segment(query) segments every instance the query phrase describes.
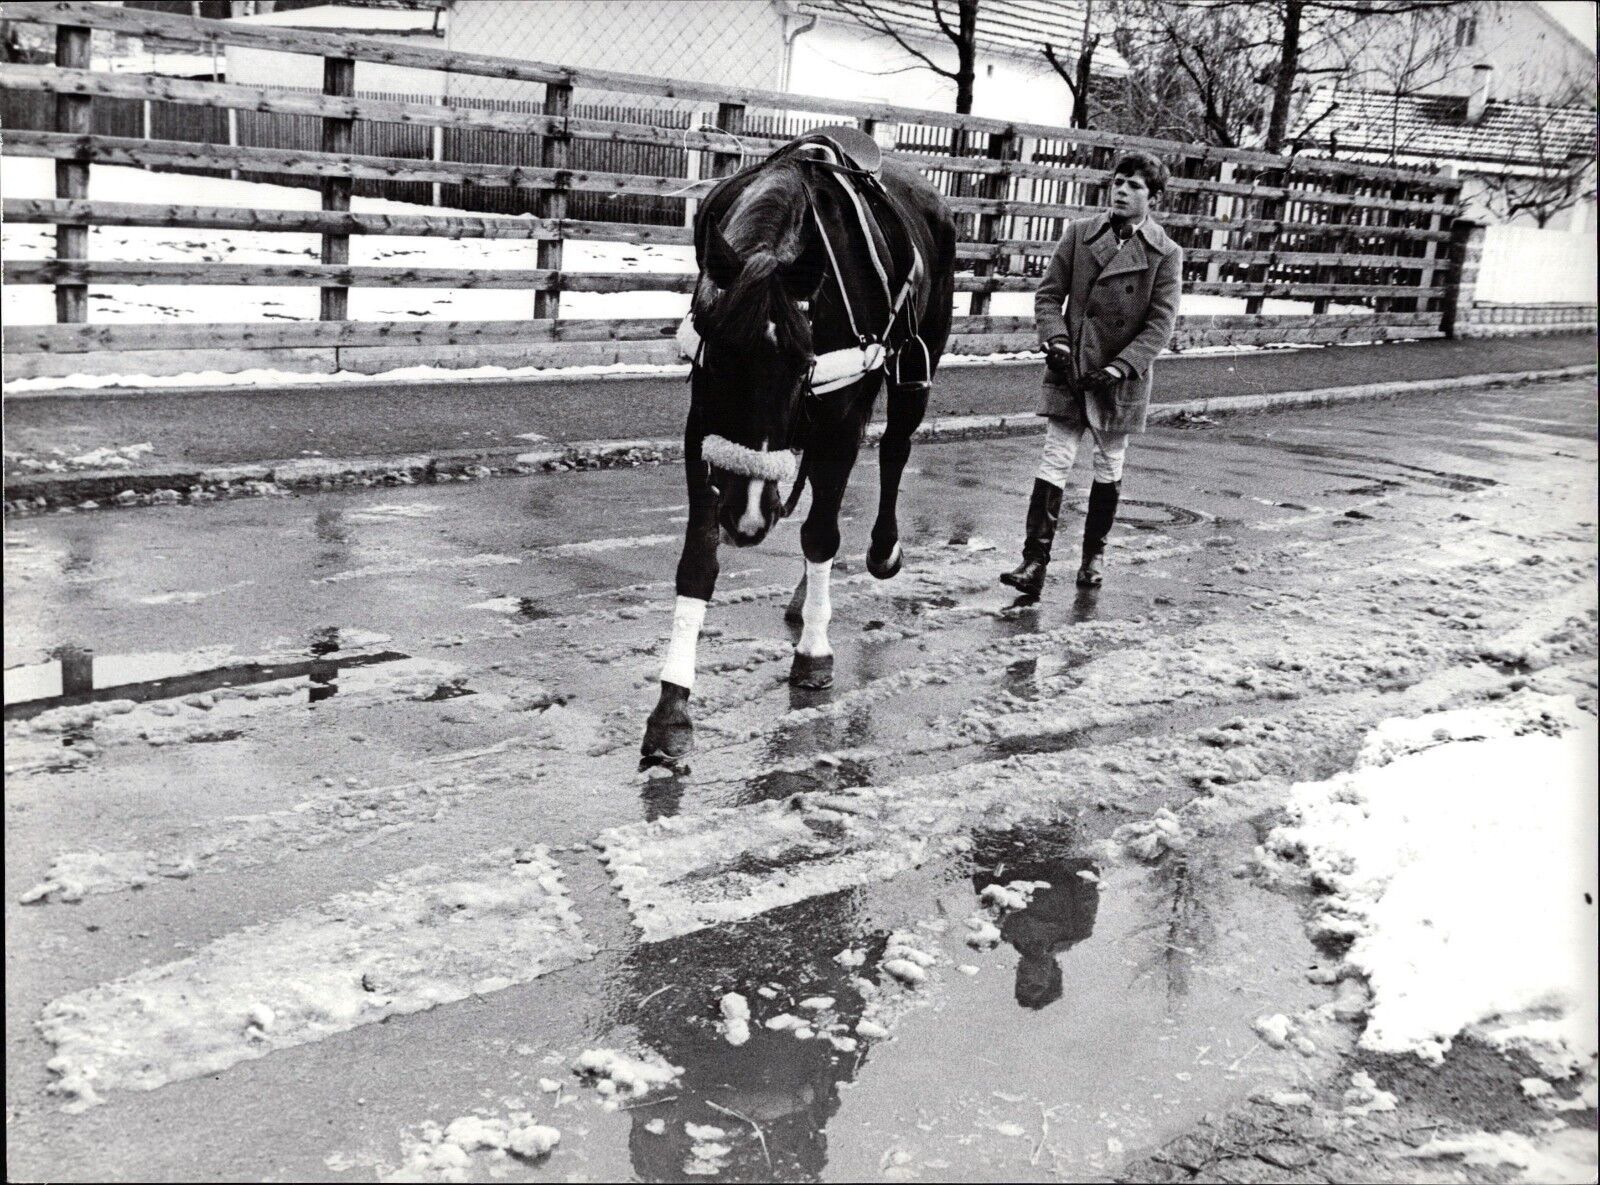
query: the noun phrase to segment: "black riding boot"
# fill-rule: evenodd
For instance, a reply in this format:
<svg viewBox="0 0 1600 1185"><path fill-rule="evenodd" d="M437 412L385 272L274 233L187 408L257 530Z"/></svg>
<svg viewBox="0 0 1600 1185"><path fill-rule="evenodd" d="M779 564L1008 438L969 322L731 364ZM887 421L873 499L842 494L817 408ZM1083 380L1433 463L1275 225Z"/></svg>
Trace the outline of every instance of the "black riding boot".
<svg viewBox="0 0 1600 1185"><path fill-rule="evenodd" d="M1035 479L1026 519L1026 536L1023 549L1023 561L1017 568L1000 576L1002 582L1029 596L1038 596L1042 590L1060 512L1062 489L1042 479Z"/></svg>
<svg viewBox="0 0 1600 1185"><path fill-rule="evenodd" d="M1115 519L1120 493L1120 482L1106 482L1094 481L1091 487L1088 502L1083 543L1082 562L1076 580L1079 587L1099 587L1102 583L1102 561L1107 539Z"/></svg>

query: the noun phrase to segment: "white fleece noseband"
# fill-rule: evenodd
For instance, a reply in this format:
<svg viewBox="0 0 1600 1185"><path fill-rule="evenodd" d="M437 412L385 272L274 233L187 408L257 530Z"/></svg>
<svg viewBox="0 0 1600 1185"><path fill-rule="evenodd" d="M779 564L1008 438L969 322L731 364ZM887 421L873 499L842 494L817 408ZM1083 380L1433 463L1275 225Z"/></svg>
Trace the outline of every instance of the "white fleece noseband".
<svg viewBox="0 0 1600 1185"><path fill-rule="evenodd" d="M765 481L793 482L797 473L797 462L794 454L786 450L777 452L759 451L737 444L717 435L706 435L702 441L702 456L709 463L726 471Z"/></svg>

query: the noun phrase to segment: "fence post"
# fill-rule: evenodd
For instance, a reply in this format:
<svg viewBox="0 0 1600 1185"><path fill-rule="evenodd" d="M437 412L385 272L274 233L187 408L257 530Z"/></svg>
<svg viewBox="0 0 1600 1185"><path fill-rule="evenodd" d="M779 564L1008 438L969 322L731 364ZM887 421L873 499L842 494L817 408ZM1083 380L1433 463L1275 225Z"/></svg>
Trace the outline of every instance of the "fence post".
<svg viewBox="0 0 1600 1185"><path fill-rule="evenodd" d="M230 108L226 110L227 124L228 144L230 148L237 148L239 144L238 109ZM240 170L236 168L230 170L230 178L237 181L240 176Z"/></svg>
<svg viewBox="0 0 1600 1185"><path fill-rule="evenodd" d="M1014 130L990 134L986 155L990 159L1005 162L1017 159L1020 138ZM1003 236L1004 215L983 212L977 217L973 241L978 244L994 244ZM977 188L979 196L985 199L1004 201L1008 197L1011 175L1008 170L997 173L985 175ZM990 292L973 292L970 298L969 313L974 316L986 316L990 311L991 297ZM998 271L998 254L992 259L976 259L972 269L976 277L988 275Z"/></svg>
<svg viewBox="0 0 1600 1185"><path fill-rule="evenodd" d="M743 104L719 103L716 124L718 128L731 134L736 137L742 135L745 127L746 108ZM730 153L715 152L711 154L711 175L718 177L727 176L737 172L742 164L742 154L738 152Z"/></svg>
<svg viewBox="0 0 1600 1185"><path fill-rule="evenodd" d="M1220 194L1215 196L1212 216L1234 222L1235 199L1228 195ZM1210 234L1209 248L1215 253L1228 250L1231 231L1225 228L1213 228ZM1222 261L1214 257L1207 262L1206 279L1208 283L1221 282ZM1234 163L1230 161L1220 163L1217 181L1230 184L1234 177Z"/></svg>
<svg viewBox="0 0 1600 1185"><path fill-rule="evenodd" d="M433 163L437 165L444 160L444 127L440 125L431 129L431 146L430 157ZM436 181L431 184L431 205L436 208L442 205L442 183ZM441 106L447 105L447 97L442 94L436 97L437 104Z"/></svg>
<svg viewBox="0 0 1600 1185"><path fill-rule="evenodd" d="M1454 338L1471 336L1472 312L1485 235L1484 226L1459 217L1452 223L1449 256L1453 267L1447 281L1440 328L1447 336Z"/></svg>
<svg viewBox="0 0 1600 1185"><path fill-rule="evenodd" d="M1431 237L1425 245L1423 258L1424 262L1420 277L1420 288L1433 287L1437 270L1434 265L1438 262L1439 242ZM1429 214L1429 231L1437 232L1445 228L1445 217L1451 205L1448 190L1438 190L1435 195L1436 212ZM1416 312L1427 311L1431 302L1438 299L1418 296L1416 304ZM1455 175L1454 167L1446 164L1440 174L1447 179L1453 179Z"/></svg>
<svg viewBox="0 0 1600 1185"><path fill-rule="evenodd" d="M355 64L351 58L324 58L324 95L354 96ZM322 151L330 153L350 154L353 140L353 120L323 116L322 126ZM353 182L351 178L325 177L321 180L321 210L343 212L350 210ZM349 288L341 286L320 288L320 316L323 321L348 320ZM325 264L349 264L349 235L323 233L321 245L321 261Z"/></svg>
<svg viewBox="0 0 1600 1185"><path fill-rule="evenodd" d="M91 68L91 32L88 28L63 26L57 29L55 62L58 67L85 70ZM88 136L93 130L92 98L85 96L58 95L56 99L56 131ZM61 199L87 199L90 164L59 159L55 164L56 198ZM63 323L87 322L87 284L59 284L55 286L56 321ZM59 225L56 232L56 259L61 260L85 260L88 256L88 225Z"/></svg>
<svg viewBox="0 0 1600 1185"><path fill-rule="evenodd" d="M539 203L540 217L560 224L567 218L567 193L565 171L571 167L571 138L564 130L560 132L546 132L541 149L541 167L559 171L555 186L543 191ZM539 239L537 246L537 266L541 269L560 273L563 263L564 231L558 226L556 238ZM568 118L571 103L572 85L563 83L550 83L545 86L544 114L563 120ZM559 316L560 290L536 291L534 298L533 318L555 320Z"/></svg>

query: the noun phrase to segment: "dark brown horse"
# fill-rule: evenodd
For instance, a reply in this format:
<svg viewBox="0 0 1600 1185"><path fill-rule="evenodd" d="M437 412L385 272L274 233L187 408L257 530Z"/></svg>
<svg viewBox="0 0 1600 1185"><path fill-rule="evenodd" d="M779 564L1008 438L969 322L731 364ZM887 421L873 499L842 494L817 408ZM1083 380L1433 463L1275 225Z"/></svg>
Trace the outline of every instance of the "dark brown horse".
<svg viewBox="0 0 1600 1185"><path fill-rule="evenodd" d="M832 128L802 136L760 163L719 182L701 204L694 230L700 277L680 339L693 361L684 453L690 516L677 573L674 621L657 704L650 716L642 747L646 759L681 758L693 744L688 707L698 634L717 579L719 538L741 547L756 545L793 507L808 480L813 498L800 534L806 569L792 605L804 622L790 676L796 686L825 687L831 683L829 573L840 542L837 515L880 387L888 383L887 425L880 445L880 499L867 556L868 571L885 580L898 572L902 561L896 514L899 484L950 327L956 238L953 221L941 195L914 170L881 160L876 144L854 129Z"/></svg>

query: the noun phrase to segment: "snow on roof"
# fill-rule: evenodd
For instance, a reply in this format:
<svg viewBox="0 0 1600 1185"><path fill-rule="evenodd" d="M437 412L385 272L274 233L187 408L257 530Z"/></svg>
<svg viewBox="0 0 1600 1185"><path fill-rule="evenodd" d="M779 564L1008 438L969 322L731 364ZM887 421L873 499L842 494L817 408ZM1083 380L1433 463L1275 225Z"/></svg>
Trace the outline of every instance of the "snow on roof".
<svg viewBox="0 0 1600 1185"><path fill-rule="evenodd" d="M1298 124L1305 144L1355 153L1391 153L1415 157L1493 161L1532 166L1547 165L1594 153L1596 112L1582 107L1550 107L1489 101L1482 119L1474 125L1466 121L1468 98L1456 96L1398 96L1358 90L1324 88L1313 94Z"/></svg>
<svg viewBox="0 0 1600 1185"><path fill-rule="evenodd" d="M1081 46L1084 30L1084 5L1066 0L987 0L979 6L976 18L976 43L980 47L1014 56L1041 57L1045 44L1053 46L1057 54L1073 60ZM935 14L935 0L798 0L794 7L803 14L861 25L863 19L880 19L893 28L913 36L945 40ZM1102 37L1096 60L1120 74L1127 67L1106 38ZM942 0L942 13L953 28L958 18L955 0Z"/></svg>
<svg viewBox="0 0 1600 1185"><path fill-rule="evenodd" d="M435 32L436 19L445 19L437 9L411 9L352 6L330 4L305 8L271 12L233 19L233 23L304 28L335 29L348 32L411 33L431 34Z"/></svg>

